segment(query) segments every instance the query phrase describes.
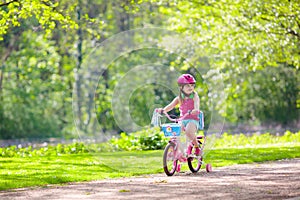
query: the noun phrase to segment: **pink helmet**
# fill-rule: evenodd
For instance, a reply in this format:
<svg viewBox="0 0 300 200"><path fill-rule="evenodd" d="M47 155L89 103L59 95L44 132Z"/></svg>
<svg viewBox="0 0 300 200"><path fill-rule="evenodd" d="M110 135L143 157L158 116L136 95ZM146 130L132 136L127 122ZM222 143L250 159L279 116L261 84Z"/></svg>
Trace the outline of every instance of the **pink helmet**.
<svg viewBox="0 0 300 200"><path fill-rule="evenodd" d="M184 84L195 84L196 82L195 78L191 75L189 74L183 74L177 79L177 83L181 85Z"/></svg>

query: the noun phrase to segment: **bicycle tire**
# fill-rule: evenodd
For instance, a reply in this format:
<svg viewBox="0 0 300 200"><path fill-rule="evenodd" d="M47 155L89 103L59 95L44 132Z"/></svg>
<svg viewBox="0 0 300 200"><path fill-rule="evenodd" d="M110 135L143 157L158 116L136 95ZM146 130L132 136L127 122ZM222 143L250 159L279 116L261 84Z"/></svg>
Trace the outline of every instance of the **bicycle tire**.
<svg viewBox="0 0 300 200"><path fill-rule="evenodd" d="M201 167L202 163L202 159L203 159L202 155L200 156L188 158L187 163L188 161L188 166L191 172L195 173L199 171Z"/></svg>
<svg viewBox="0 0 300 200"><path fill-rule="evenodd" d="M175 144L173 143L168 143L164 150L163 161L163 166L165 174L169 176L172 176L175 172L177 168L177 165L178 161L175 156Z"/></svg>

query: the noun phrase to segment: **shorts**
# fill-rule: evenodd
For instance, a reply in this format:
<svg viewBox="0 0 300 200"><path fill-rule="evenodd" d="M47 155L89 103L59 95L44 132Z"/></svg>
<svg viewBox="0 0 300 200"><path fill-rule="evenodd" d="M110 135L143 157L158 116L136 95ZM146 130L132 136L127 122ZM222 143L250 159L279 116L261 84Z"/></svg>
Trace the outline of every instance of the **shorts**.
<svg viewBox="0 0 300 200"><path fill-rule="evenodd" d="M182 120L182 122L181 122L184 127L186 127L188 123L194 123L196 125L197 131L199 127L199 121L191 119L186 119L188 120Z"/></svg>

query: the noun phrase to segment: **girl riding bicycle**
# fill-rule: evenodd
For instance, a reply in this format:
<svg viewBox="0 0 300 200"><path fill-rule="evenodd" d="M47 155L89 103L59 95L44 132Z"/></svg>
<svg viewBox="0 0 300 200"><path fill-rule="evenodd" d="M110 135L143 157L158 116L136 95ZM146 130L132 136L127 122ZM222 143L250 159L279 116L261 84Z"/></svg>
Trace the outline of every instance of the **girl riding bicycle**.
<svg viewBox="0 0 300 200"><path fill-rule="evenodd" d="M165 107L158 110L160 112L168 112L175 108L175 106L179 104L180 116L185 116L181 122L182 123L181 128L185 132L187 137L191 141L195 148L195 155L198 156L200 155L200 150L196 135L199 125L199 115L198 117L200 102L199 97L195 90L195 86L196 80L192 75L188 74L182 74L177 80L179 88L179 95L173 99L173 101ZM187 148L187 154L189 157L192 153L192 148Z"/></svg>

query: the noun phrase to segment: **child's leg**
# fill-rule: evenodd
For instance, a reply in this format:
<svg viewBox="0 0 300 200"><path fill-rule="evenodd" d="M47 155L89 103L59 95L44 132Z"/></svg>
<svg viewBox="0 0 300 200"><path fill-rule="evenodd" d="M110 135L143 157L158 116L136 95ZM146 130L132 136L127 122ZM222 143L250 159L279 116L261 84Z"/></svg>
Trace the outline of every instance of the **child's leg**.
<svg viewBox="0 0 300 200"><path fill-rule="evenodd" d="M184 152L185 147L186 149L186 143L185 145L186 141L186 138L180 137L179 141L180 139L179 144L178 142L181 151ZM181 126L181 132L185 132L186 130L185 126L184 125L183 123Z"/></svg>
<svg viewBox="0 0 300 200"><path fill-rule="evenodd" d="M191 122L189 122L186 127L186 131L185 129L186 135L189 139L193 143L195 147L198 147L197 137L196 136L197 128L195 124Z"/></svg>

